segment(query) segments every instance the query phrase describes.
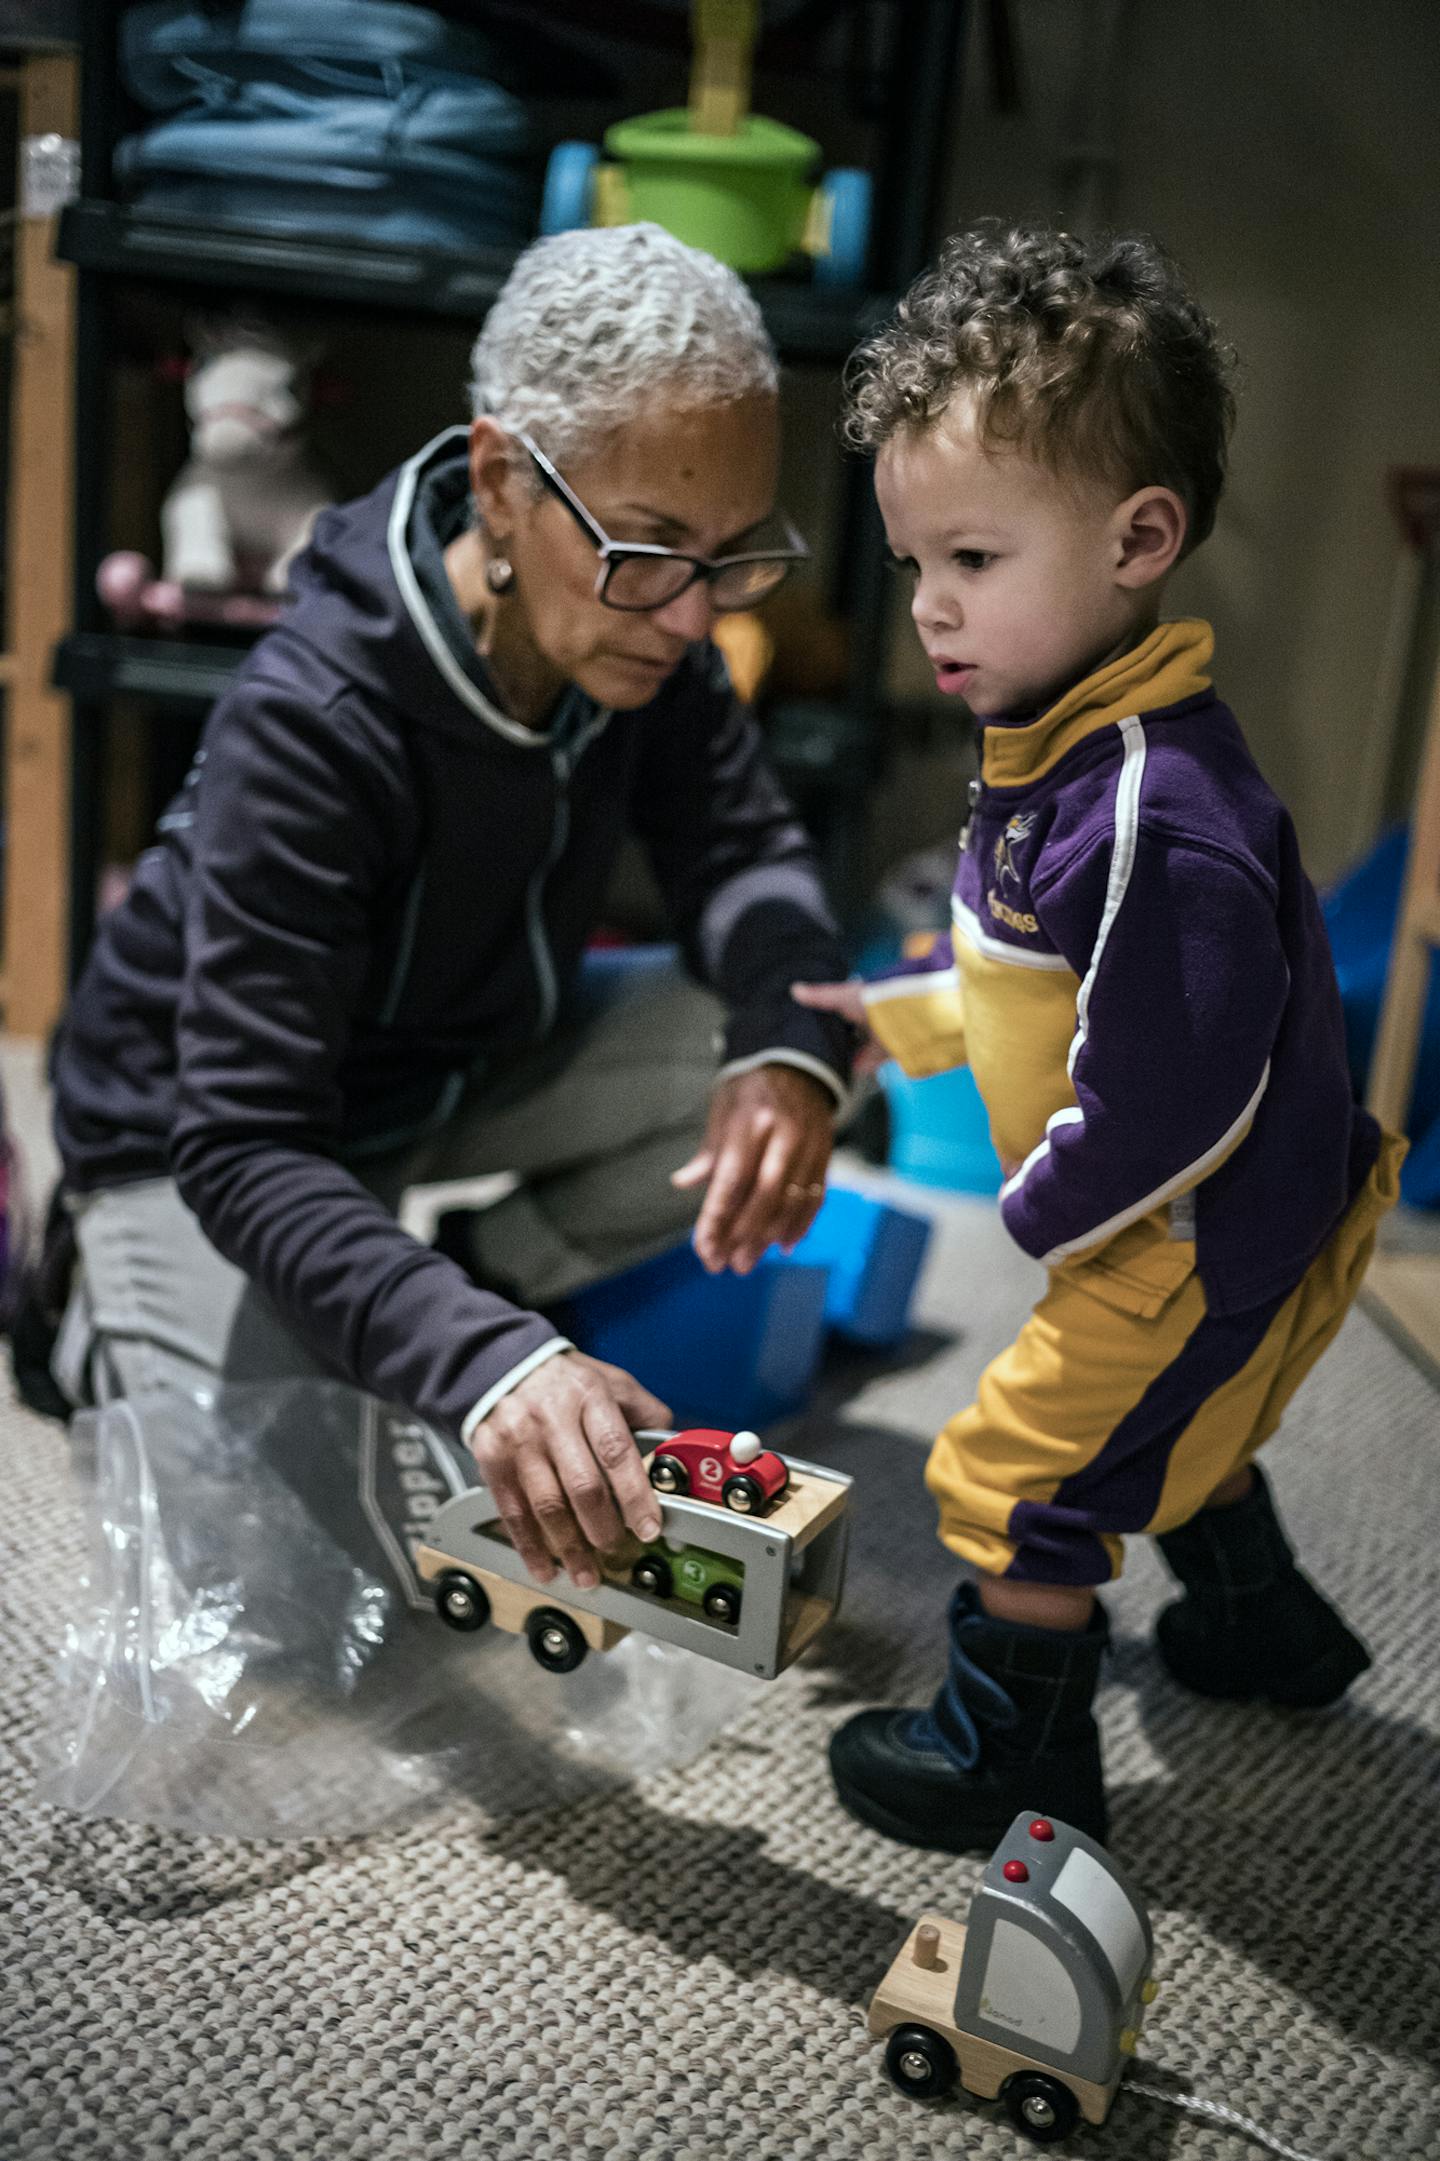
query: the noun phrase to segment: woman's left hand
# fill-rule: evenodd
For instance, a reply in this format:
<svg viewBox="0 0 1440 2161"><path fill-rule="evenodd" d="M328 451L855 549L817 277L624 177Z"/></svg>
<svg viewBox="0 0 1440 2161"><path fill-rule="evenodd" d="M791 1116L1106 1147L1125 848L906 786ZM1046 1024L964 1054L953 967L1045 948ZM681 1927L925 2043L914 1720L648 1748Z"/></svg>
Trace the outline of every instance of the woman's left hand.
<svg viewBox="0 0 1440 2161"><path fill-rule="evenodd" d="M764 1065L721 1082L713 1097L705 1142L694 1157L671 1175L679 1188L709 1184L692 1241L706 1270L748 1273L772 1242L791 1248L807 1231L824 1197L826 1170L833 1143L834 1100L824 1085L794 1066Z"/></svg>

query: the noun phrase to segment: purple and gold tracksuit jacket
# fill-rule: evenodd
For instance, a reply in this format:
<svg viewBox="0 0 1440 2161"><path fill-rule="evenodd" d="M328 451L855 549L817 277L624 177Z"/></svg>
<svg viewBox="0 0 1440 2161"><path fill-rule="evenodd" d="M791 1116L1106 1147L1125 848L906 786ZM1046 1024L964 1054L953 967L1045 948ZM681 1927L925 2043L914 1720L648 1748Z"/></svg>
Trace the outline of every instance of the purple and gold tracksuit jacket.
<svg viewBox="0 0 1440 2161"><path fill-rule="evenodd" d="M999 1204L1012 1237L1051 1271L1048 1291L1015 1344L986 1371L975 1404L945 1427L928 1470L946 1543L982 1568L1037 1580L1096 1582L1118 1570L1121 1533L1180 1523L1273 1430L1285 1401L1339 1324L1395 1185L1400 1149L1352 1099L1332 957L1290 818L1264 781L1206 672L1214 642L1207 624L1168 622L1033 718L984 725L978 789L952 896L952 930L919 962L866 986L867 1016L885 1048L914 1076L970 1063L1007 1173Z"/></svg>

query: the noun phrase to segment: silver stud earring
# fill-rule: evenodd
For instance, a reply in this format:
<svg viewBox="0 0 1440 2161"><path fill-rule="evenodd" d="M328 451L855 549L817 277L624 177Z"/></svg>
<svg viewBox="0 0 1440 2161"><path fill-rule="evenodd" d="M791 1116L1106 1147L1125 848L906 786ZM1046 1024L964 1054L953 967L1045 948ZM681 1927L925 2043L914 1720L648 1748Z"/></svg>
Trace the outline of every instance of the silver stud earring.
<svg viewBox="0 0 1440 2161"><path fill-rule="evenodd" d="M485 577L488 588L495 595L506 593L515 583L515 574L513 566L507 558L499 557L489 561L485 568Z"/></svg>

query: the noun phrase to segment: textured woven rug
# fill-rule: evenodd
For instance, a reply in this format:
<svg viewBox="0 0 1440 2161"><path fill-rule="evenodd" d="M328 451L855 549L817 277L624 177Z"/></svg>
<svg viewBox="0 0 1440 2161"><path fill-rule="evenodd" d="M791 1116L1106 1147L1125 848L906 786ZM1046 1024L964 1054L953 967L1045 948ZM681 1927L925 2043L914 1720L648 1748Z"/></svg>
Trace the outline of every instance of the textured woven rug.
<svg viewBox="0 0 1440 2161"><path fill-rule="evenodd" d="M924 1446L1025 1312L1035 1281L984 1205L943 1203L914 1337L901 1362L834 1367L817 1410L779 1439L857 1478L852 1571L844 1616L690 1766L486 1829L458 1798L417 1821L347 1841L243 1843L73 1818L34 1802L31 1747L54 1699L53 1652L81 1545L57 1429L0 1405L4 1556L0 1580L0 2155L42 2161L314 2161L526 2157L526 2161L839 2161L861 2156L926 2161L1032 2153L994 2107L905 2101L890 2089L861 2023L866 1997L911 1919L925 1905L962 1912L979 1864L911 1853L855 1826L831 1799L825 1736L854 1706L929 1689L940 1664L939 1621L951 1578L920 1481ZM1143 1546L1109 1599L1117 1646L1102 1704L1117 1850L1149 1896L1163 1986L1143 2041L1150 2081L1221 2101L1321 2161L1413 2161L1440 2154L1440 1691L1436 1645L1440 1397L1360 1312L1306 1386L1267 1460L1304 1559L1370 1639L1378 1661L1343 1710L1317 1718L1198 1704L1164 1679L1146 1645L1163 1578ZM1236 2130L1121 2091L1107 2126L1078 2133L1065 2150L1104 2161L1234 2160L1263 2151Z"/></svg>

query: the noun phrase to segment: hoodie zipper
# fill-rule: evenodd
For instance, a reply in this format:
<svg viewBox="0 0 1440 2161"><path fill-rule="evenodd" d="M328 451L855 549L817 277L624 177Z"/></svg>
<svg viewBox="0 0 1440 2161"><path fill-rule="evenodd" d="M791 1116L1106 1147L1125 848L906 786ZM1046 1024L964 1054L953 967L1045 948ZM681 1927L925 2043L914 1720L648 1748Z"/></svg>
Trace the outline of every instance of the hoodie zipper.
<svg viewBox="0 0 1440 2161"><path fill-rule="evenodd" d="M525 905L526 934L540 995L537 1037L544 1038L553 1026L559 1003L558 981L544 922L545 888L568 843L570 826L569 783L575 767L588 744L610 721L611 709L596 709L587 725L578 718L586 702L572 686L546 737L518 724L488 701L452 652L420 586L409 551L409 524L421 474L438 452L464 439L466 431L458 426L442 432L402 468L387 528L387 548L400 594L432 660L457 697L495 731L526 750L548 747L556 790L556 807L549 848L527 885ZM392 985L388 1006L391 1013L397 1008L411 954L405 951Z"/></svg>
<svg viewBox="0 0 1440 2161"><path fill-rule="evenodd" d="M527 935L540 993L538 1037L547 1036L553 1026L559 1003L557 976L544 921L546 886L568 843L570 828L570 780L583 752L611 718L608 708L595 713L588 725L577 721L578 704L573 691L552 727L550 747L551 765L556 787L556 802L550 842L545 857L532 876L527 891Z"/></svg>

